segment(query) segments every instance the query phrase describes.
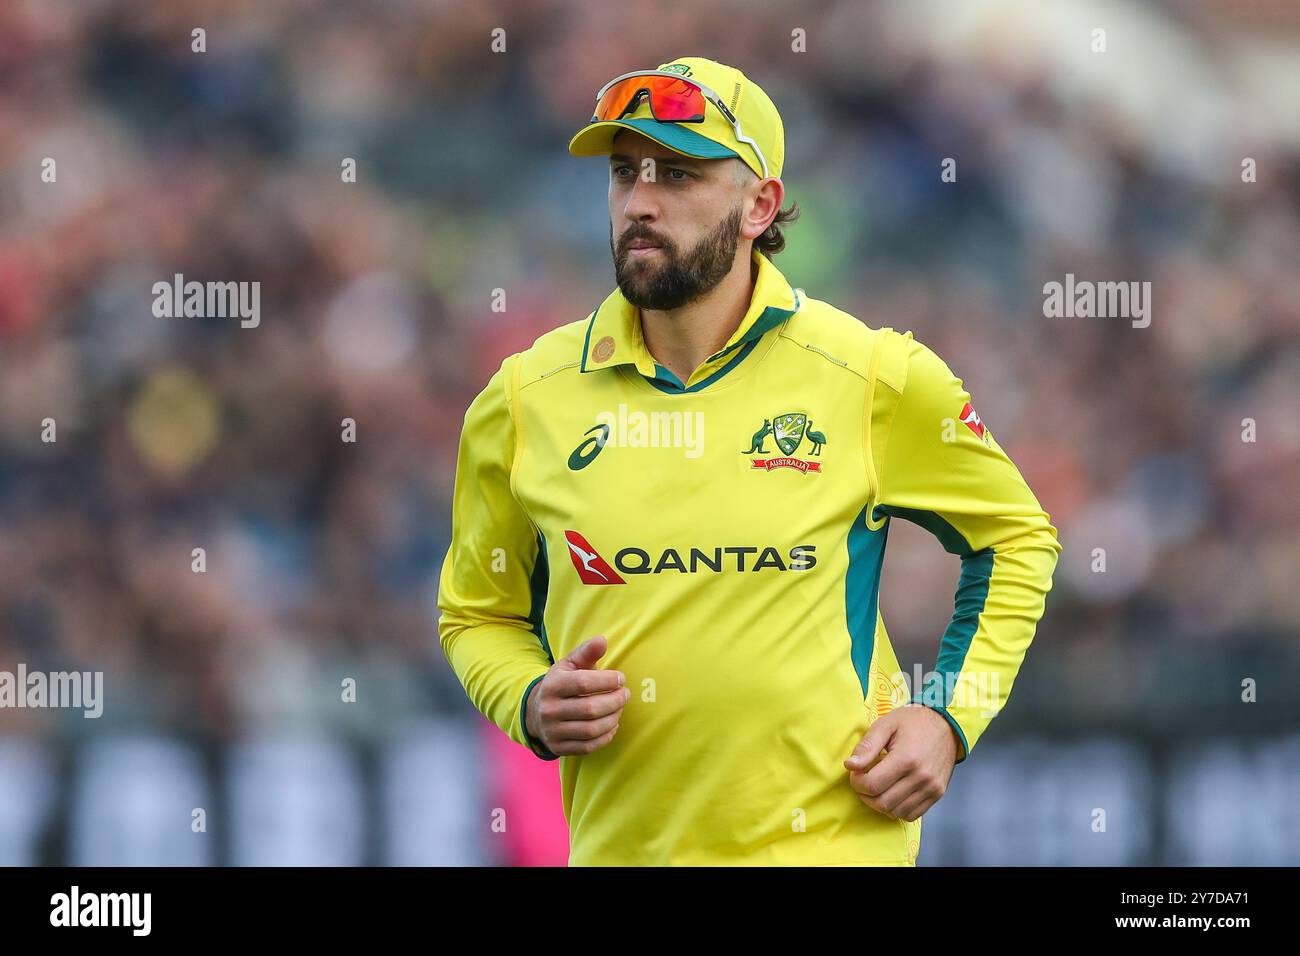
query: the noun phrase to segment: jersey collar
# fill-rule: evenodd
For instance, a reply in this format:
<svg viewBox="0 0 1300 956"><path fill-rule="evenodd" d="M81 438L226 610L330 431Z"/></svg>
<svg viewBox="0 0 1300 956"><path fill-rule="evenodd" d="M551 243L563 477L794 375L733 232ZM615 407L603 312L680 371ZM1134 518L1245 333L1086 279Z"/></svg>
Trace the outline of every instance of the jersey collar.
<svg viewBox="0 0 1300 956"><path fill-rule="evenodd" d="M784 276L767 257L754 249L752 256L759 266L749 309L727 343L698 367L684 384L670 371L657 363L644 343L639 310L627 300L617 288L606 298L590 318L582 349L580 369L584 373L631 363L644 376L666 391L691 391L740 359L762 335L798 311L802 303L799 291L792 288Z"/></svg>

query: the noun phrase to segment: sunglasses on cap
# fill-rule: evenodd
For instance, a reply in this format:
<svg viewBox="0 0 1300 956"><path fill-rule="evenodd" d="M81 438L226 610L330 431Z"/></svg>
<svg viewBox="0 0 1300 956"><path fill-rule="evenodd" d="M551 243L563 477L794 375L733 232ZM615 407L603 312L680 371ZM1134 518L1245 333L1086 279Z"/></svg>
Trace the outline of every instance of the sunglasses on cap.
<svg viewBox="0 0 1300 956"><path fill-rule="evenodd" d="M768 175L768 165L762 151L754 140L744 135L737 119L714 90L698 82L667 71L651 70L623 74L606 83L596 95L597 104L591 122L617 120L636 109L643 95L647 98L652 116L658 122L696 123L705 121L705 103L712 103L731 125L738 141L748 144L754 150L766 179Z"/></svg>

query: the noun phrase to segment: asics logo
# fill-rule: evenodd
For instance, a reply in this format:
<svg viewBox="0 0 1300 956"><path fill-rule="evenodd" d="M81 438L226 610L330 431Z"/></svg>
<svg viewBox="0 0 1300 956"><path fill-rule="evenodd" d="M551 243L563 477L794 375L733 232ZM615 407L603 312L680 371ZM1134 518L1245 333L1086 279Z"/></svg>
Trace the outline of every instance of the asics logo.
<svg viewBox="0 0 1300 956"><path fill-rule="evenodd" d="M598 424L584 433L589 436L575 448L568 460L568 467L575 471L583 469L593 461L603 448L609 437L610 427L605 424ZM600 434L593 435L593 431Z"/></svg>

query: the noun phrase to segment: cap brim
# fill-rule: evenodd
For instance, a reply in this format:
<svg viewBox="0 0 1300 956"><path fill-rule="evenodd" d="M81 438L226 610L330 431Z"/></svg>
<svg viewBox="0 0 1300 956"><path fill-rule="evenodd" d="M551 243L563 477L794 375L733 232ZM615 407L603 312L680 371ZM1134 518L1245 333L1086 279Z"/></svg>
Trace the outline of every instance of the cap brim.
<svg viewBox="0 0 1300 956"><path fill-rule="evenodd" d="M598 121L585 126L570 140L569 151L573 156L594 156L607 155L612 151L614 138L620 129L629 129L642 134L669 149L694 158L711 159L739 157L735 151L677 123L662 123L650 118Z"/></svg>

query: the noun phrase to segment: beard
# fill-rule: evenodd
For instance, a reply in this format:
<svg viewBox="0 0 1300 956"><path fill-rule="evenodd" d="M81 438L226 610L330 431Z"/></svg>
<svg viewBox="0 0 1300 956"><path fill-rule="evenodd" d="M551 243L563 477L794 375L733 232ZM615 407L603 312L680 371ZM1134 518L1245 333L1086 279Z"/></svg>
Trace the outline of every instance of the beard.
<svg viewBox="0 0 1300 956"><path fill-rule="evenodd" d="M658 236L642 226L632 226L621 236L616 248L611 223L610 242L618 287L627 301L639 308L664 311L680 308L713 290L732 269L739 243L739 231L744 209L738 203L720 223L683 255L670 239ZM660 243L658 254L645 258L630 259L627 245L637 239Z"/></svg>

